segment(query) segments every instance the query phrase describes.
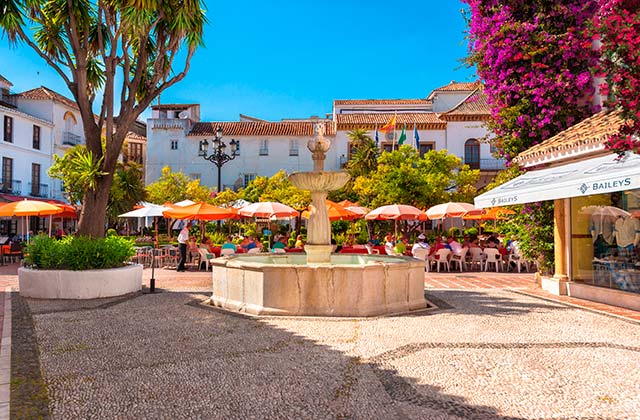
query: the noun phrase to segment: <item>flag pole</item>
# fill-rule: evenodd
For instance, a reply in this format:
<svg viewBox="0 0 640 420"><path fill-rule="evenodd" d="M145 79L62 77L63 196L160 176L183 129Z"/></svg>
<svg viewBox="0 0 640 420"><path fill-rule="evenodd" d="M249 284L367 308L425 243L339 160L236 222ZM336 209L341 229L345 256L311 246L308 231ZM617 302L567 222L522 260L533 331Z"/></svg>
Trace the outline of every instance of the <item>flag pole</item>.
<svg viewBox="0 0 640 420"><path fill-rule="evenodd" d="M395 151L396 139L396 127L395 127L397 123L397 110L394 111L394 115L393 122L394 120L393 131L393 138L392 151Z"/></svg>

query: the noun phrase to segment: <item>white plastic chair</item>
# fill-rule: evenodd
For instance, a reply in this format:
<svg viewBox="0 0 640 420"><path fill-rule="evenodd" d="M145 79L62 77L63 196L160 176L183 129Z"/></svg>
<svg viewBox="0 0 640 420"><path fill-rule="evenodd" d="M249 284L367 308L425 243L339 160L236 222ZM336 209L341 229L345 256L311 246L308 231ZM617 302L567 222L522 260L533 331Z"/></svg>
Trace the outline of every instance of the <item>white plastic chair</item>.
<svg viewBox="0 0 640 420"><path fill-rule="evenodd" d="M232 248L222 248L220 254L222 255L220 256L225 256L232 255L236 253Z"/></svg>
<svg viewBox="0 0 640 420"><path fill-rule="evenodd" d="M453 254L450 259L450 263L453 267L452 268L456 266L453 264L457 264L461 273L462 273L464 264L466 264L466 257L468 250L468 248L462 248L462 249L459 254Z"/></svg>
<svg viewBox="0 0 640 420"><path fill-rule="evenodd" d="M286 250L283 248L274 248L273 251L275 253L286 253Z"/></svg>
<svg viewBox="0 0 640 420"><path fill-rule="evenodd" d="M211 262L209 261L213 259L211 254L209 254L208 250L204 248L198 248L198 251L200 255L200 267L204 262L206 271L210 270L209 269L210 263Z"/></svg>
<svg viewBox="0 0 640 420"><path fill-rule="evenodd" d="M252 248L247 251L247 254L256 254L261 252L259 248Z"/></svg>
<svg viewBox="0 0 640 420"><path fill-rule="evenodd" d="M425 262L425 271L429 271L430 266L429 268L430 261L428 261L428 254L429 250L425 248L416 248L412 253L414 258L420 259L421 260Z"/></svg>
<svg viewBox="0 0 640 420"><path fill-rule="evenodd" d="M510 267L512 262L516 268L517 266L518 273L521 273L521 267L523 266L525 267L525 271L529 271L529 265L527 261L523 259L521 255L517 252L513 252L509 254L508 265L508 267Z"/></svg>
<svg viewBox="0 0 640 420"><path fill-rule="evenodd" d="M497 249L493 248L488 248L484 249L485 256L486 254L486 259L484 263L484 271L488 271L490 264L494 264L496 272L499 272L499 267L502 262L502 258L500 253Z"/></svg>
<svg viewBox="0 0 640 420"><path fill-rule="evenodd" d="M447 249L448 248L444 248L437 251L436 252L436 259L435 257L436 267L437 271L440 272L440 266L442 265L448 270L446 271L450 271L449 256L450 258L451 250Z"/></svg>
<svg viewBox="0 0 640 420"><path fill-rule="evenodd" d="M394 247L385 246L385 251L387 255L391 255L394 256L398 255L393 248Z"/></svg>
<svg viewBox="0 0 640 420"><path fill-rule="evenodd" d="M474 265L478 264L479 270L479 271L483 271L484 269L484 260L482 250L481 248L469 248L469 253L471 256L471 260L470 258L469 265L470 269L472 269Z"/></svg>

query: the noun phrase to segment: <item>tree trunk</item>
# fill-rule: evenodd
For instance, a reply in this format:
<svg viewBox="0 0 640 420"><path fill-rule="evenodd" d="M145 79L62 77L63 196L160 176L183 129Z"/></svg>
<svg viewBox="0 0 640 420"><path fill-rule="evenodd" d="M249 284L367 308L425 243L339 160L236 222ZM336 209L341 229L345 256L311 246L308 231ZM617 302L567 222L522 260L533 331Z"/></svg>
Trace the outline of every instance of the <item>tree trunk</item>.
<svg viewBox="0 0 640 420"><path fill-rule="evenodd" d="M78 234L97 238L104 237L105 229L106 212L111 184L113 179L112 171L110 173L100 178L97 186L96 191L87 191L84 196L83 203L78 226Z"/></svg>

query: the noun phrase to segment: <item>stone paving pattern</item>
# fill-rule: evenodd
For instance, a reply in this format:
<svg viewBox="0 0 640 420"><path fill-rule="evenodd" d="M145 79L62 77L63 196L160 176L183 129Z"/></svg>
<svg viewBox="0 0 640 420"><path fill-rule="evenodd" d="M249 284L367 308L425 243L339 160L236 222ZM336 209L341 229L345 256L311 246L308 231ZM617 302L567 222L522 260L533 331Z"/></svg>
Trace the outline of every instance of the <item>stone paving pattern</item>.
<svg viewBox="0 0 640 420"><path fill-rule="evenodd" d="M48 389L49 407L44 417L59 419L93 418L146 419L520 419L575 418L640 419L640 324L529 296L533 276L468 274L432 274L426 281L427 297L440 308L407 315L368 319L292 318L257 318L224 312L201 304L210 292L210 273L157 270L157 286L162 292L89 302L25 300L33 314L33 333L38 340L42 373ZM150 278L149 270L145 270L145 283Z"/></svg>

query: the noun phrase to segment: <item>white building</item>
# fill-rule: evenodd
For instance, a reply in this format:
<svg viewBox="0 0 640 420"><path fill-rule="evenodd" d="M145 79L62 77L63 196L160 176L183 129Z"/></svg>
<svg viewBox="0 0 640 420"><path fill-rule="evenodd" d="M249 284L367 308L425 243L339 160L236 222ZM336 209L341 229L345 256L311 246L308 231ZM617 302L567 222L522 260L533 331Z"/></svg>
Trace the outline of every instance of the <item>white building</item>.
<svg viewBox="0 0 640 420"><path fill-rule="evenodd" d="M2 162L2 175L0 183L0 193L9 196L22 196L46 198L51 197L51 181L48 176L47 171L51 165L52 153L54 147L53 140L54 125L52 120L42 115L32 113L20 106L20 99L10 93L11 83L6 79L0 76L0 120L2 124L2 138L0 142L0 158ZM3 201L14 201L10 198Z"/></svg>
<svg viewBox="0 0 640 420"><path fill-rule="evenodd" d="M199 142L206 139L210 144L218 127L222 128L223 140L228 146L232 140L239 143L239 156L223 165L221 169L221 184L223 189L243 187L256 176L271 176L283 168L287 173L312 170L311 155L305 144L313 137L313 124L319 122L325 123L325 136L333 142L325 163L326 170L340 170L349 158L349 145L348 132L355 129L368 129L373 139L376 127L380 128L396 116L396 133L379 133L380 147L389 151L398 145L393 145L404 125L407 137L406 144L414 144L414 128L418 132L420 152L424 153L429 150L446 150L459 157L473 168L481 171L480 187L486 185L498 171L504 167L504 162L493 157L491 147L487 140L489 133L484 124L490 116L483 87L480 83L452 83L437 89L424 99L368 100L335 100L330 120L314 117L304 120L286 120L271 122L242 115L239 122L201 122L199 104L164 104L152 106L152 118L147 121L147 151L146 184L158 179L164 166L169 166L174 171L180 171L195 179L200 178L203 185L218 187L217 167L198 155Z"/></svg>

